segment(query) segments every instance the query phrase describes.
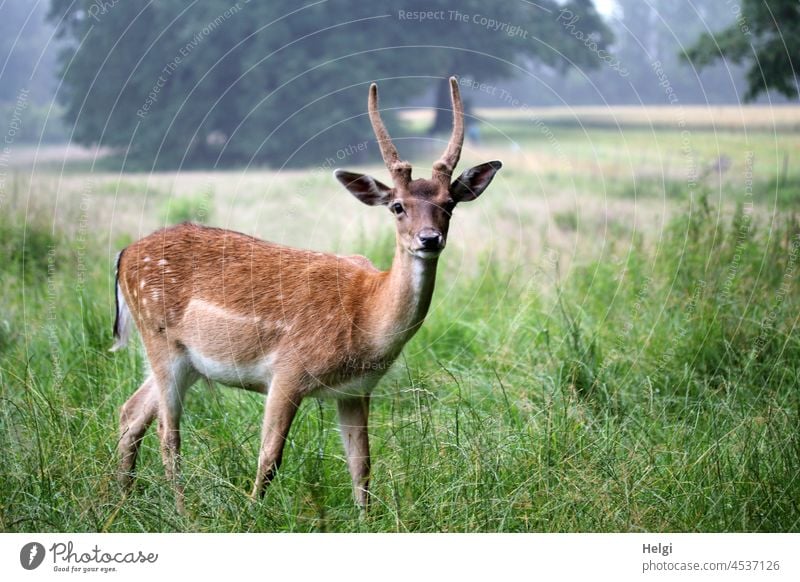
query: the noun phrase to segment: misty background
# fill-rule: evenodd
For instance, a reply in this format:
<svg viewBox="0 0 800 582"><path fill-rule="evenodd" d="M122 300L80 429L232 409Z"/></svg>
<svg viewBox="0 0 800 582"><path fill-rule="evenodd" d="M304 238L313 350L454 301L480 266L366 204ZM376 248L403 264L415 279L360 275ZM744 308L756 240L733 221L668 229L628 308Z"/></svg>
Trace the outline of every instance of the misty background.
<svg viewBox="0 0 800 582"><path fill-rule="evenodd" d="M796 78L788 66L797 49L797 3L783 1L655 0L647 3L634 0L515 2L360 2L330 0L302 5L286 1L259 3L244 0L160 1L7 0L0 5L0 113L14 129L14 144L72 143L101 148L125 157L126 169L234 166L260 164L272 167L315 164L338 149L371 137L365 114L366 83L380 79L383 108L436 107L438 114L423 130L428 133L446 132L450 122L446 84L435 79L459 75L467 108L503 108L644 105L737 105L746 101L771 104L796 103ZM764 6L784 31L778 49L754 65L752 55L769 44L769 31L758 37L754 33ZM400 138L407 128L400 127L387 115Z"/></svg>

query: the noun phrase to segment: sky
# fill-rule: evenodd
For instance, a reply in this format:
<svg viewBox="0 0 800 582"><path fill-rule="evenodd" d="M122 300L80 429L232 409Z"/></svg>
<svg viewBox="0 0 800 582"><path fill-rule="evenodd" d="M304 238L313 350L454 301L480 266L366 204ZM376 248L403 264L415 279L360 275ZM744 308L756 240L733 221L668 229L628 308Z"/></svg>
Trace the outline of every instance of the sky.
<svg viewBox="0 0 800 582"><path fill-rule="evenodd" d="M594 3L598 11L605 17L610 17L617 6L615 0L594 0Z"/></svg>

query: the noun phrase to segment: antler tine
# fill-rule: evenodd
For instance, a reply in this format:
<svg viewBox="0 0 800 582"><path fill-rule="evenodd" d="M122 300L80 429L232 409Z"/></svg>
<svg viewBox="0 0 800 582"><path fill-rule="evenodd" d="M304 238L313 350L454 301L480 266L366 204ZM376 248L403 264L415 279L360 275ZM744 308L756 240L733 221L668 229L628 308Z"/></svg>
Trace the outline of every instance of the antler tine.
<svg viewBox="0 0 800 582"><path fill-rule="evenodd" d="M406 186L410 180L411 172L411 164L400 159L399 154L387 130L382 121L378 107L378 99L377 84L373 83L370 87L369 93L368 106L369 116L382 156L387 167L391 174L396 186Z"/></svg>
<svg viewBox="0 0 800 582"><path fill-rule="evenodd" d="M453 172L459 161L464 138L464 119L463 106L460 95L457 78L451 76L449 80L451 92L451 99L453 107L453 128L450 140L445 151L442 156L433 166L433 177L446 182L448 187Z"/></svg>

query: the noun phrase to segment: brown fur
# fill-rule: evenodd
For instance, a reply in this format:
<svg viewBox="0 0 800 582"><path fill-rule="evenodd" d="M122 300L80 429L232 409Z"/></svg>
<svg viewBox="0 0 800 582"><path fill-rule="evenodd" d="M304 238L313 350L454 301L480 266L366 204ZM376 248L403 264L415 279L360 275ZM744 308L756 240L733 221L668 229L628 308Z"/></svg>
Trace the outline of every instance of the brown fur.
<svg viewBox="0 0 800 582"><path fill-rule="evenodd" d="M187 223L156 232L128 247L120 260L120 287L146 345L153 343L171 352L181 353L187 348L199 348L205 356L224 362L250 363L276 350L279 356L274 373L302 371L305 392L324 387L326 377L342 378L348 374L347 361L395 358L405 337L421 323L422 312L418 321L402 321L409 304L393 300L394 291L386 288L392 272L379 272L368 261L290 248L262 241L239 233ZM217 318L201 309L200 302L237 316L236 320ZM387 341L384 333L398 325L396 341Z"/></svg>

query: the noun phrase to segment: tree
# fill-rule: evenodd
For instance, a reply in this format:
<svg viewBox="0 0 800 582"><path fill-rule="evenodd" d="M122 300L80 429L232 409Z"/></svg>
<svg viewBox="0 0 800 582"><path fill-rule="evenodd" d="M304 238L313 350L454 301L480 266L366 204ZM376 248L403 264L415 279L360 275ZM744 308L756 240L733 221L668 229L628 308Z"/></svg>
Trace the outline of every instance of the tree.
<svg viewBox="0 0 800 582"><path fill-rule="evenodd" d="M78 143L109 146L124 152L128 163L139 167L260 163L279 164L318 163L371 137L365 109L367 83L381 78L382 108L396 107L432 85L430 77L444 78L455 73L487 80L509 75L526 59L536 59L559 66L568 58L596 66L597 58L585 45L606 46L606 31L589 0L574 0L562 7L554 1L486 3L476 0L408 0L400 10L387 0L368 3L338 0L303 5L289 0L205 0L191 4L180 0L146 1L52 0L50 16L68 45L60 57L65 88L60 96ZM577 30L591 39L583 38L557 19L567 8L580 18Z"/></svg>
<svg viewBox="0 0 800 582"><path fill-rule="evenodd" d="M52 41L53 26L45 20L47 9L46 4L22 0L8 0L0 3L0 127L13 133L5 137L15 144L34 143L63 142L66 138L58 117L52 114L51 107L56 88L55 75L57 48ZM12 145L6 141L5 146Z"/></svg>
<svg viewBox="0 0 800 582"><path fill-rule="evenodd" d="M797 33L800 28L800 3L796 0L742 0L740 14L738 4L733 4L736 20L733 24L716 34L704 33L685 53L685 57L699 67L704 67L722 57L736 63L748 63L747 80L749 86L744 98L751 101L761 93L773 89L788 97L798 97L798 85L795 64L800 64L800 37Z"/></svg>
<svg viewBox="0 0 800 582"><path fill-rule="evenodd" d="M483 82L519 76L520 68L526 68L532 60L562 72L571 64L587 70L597 68L601 62L597 53L607 50L612 40L612 33L595 8L591 0L574 0L564 3L557 3L553 1L537 2L535 9L528 3L510 1L495 4L489 16L484 0L463 0L459 2L438 2L442 11L449 5L447 21L431 21L431 26L420 34L421 38L444 39L453 44L453 50L437 51L435 60L425 62L430 70L443 77L454 74L470 77ZM436 94L436 117L430 133L446 132L451 124L449 91L445 84L438 84ZM476 26L485 26L488 30L496 29L496 34L476 34ZM497 35L501 31L504 38L498 40ZM452 10L462 16L451 15ZM495 23L486 22L490 17Z"/></svg>
<svg viewBox="0 0 800 582"><path fill-rule="evenodd" d="M717 0L652 0L645 2L638 0L616 0L621 12L614 51L630 73L624 83L603 85L603 79L595 79L603 88L603 94L613 103L625 102L635 104L640 102L661 104L669 102L660 78L653 71L656 62L681 103L701 103L730 101L736 98L737 85L742 76L739 70L730 70L721 64L706 69L701 78L677 53L680 48L690 43L709 26L724 27L733 20L728 3Z"/></svg>
<svg viewBox="0 0 800 582"><path fill-rule="evenodd" d="M51 25L45 22L46 6L38 3L31 3L24 0L8 0L0 4L0 102L13 102L21 90L29 90L32 99L39 103L49 103L53 96L55 84L52 75L55 57L55 51L50 39L53 31Z"/></svg>

